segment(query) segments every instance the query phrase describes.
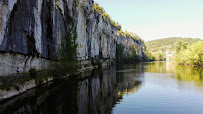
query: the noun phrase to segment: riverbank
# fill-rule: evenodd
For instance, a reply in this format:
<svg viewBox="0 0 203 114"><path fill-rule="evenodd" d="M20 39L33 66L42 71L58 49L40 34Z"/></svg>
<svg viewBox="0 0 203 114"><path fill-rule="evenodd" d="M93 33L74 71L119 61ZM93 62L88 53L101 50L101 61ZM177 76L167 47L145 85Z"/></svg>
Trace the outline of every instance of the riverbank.
<svg viewBox="0 0 203 114"><path fill-rule="evenodd" d="M82 72L82 73L68 77L68 79L58 79L36 88L29 90L24 93L20 95L2 102L0 102L0 114L25 113L41 113L45 114L62 112L63 109L65 113L72 113L76 114L80 112L85 114L87 111L87 107L94 109L101 109L101 111L109 109L113 106L120 97L116 97L117 91L118 91L117 87L116 68L113 64L112 66L101 69L95 69L91 71ZM93 99L97 100L92 102L88 101L93 98ZM100 105L95 106L92 104L98 104L96 103L100 103ZM82 107L77 109L76 110L77 105ZM98 110L95 110L95 113L98 112ZM88 113L94 113L92 111ZM128 85L130 84L125 84Z"/></svg>
<svg viewBox="0 0 203 114"><path fill-rule="evenodd" d="M34 78L35 77L31 77L29 73L23 73L17 74L1 77L0 78L0 101L13 97L17 95L19 95L25 92L30 89L34 88L40 85L45 84L53 80L54 78L51 76L49 76L45 75L45 71L43 70L41 71L37 71L39 75Z"/></svg>
<svg viewBox="0 0 203 114"><path fill-rule="evenodd" d="M11 98L15 96L19 95L29 90L41 85L46 84L49 82L53 81L54 79L61 78L68 78L70 75L65 76L61 77L55 77L48 75L46 70L40 70L42 71L37 71L39 75L35 77L31 77L29 73L25 73L15 74L7 76L0 77L0 101L2 101L6 99ZM92 70L98 68L98 66L96 65L92 65L91 61L89 60L85 61L81 61L78 63L82 66L81 67L75 74L76 74L90 70ZM114 64L114 60L103 60L102 63L102 67L105 67Z"/></svg>

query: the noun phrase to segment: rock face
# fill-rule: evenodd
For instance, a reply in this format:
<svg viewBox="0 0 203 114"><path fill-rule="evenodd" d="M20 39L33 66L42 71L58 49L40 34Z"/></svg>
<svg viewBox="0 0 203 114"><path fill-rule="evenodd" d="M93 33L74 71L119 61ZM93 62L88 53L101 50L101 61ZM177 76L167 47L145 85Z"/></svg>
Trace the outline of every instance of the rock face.
<svg viewBox="0 0 203 114"><path fill-rule="evenodd" d="M128 37L129 36L124 37L120 35L117 37L117 42L118 44L122 44L124 47L124 53L125 55L129 54L127 53L132 54L132 50L135 49L136 49L136 51L137 55L138 55L142 58L144 56L143 53L145 47L143 42L139 39L136 41L132 38Z"/></svg>
<svg viewBox="0 0 203 114"><path fill-rule="evenodd" d="M116 53L116 46L118 43L124 45L126 53L130 52L130 49L135 46L138 54L142 57L142 51L143 43L139 39L137 42L130 38L126 38L121 36L117 36L118 27L111 25L109 18L105 21L103 20L102 15L97 13L94 9L94 0L1 0L0 5L0 66L1 71L0 75L4 75L11 74L16 72L16 67L18 67L24 71L28 71L29 68L34 67L39 69L46 68L49 60L54 58L58 49L63 42L63 39L67 32L70 21L68 17L72 17L75 21L75 25L77 29L77 37L78 51L77 49L78 60L88 60L93 58L108 59L115 59ZM5 58L5 53L7 57L8 56L14 56L6 60L1 58ZM28 64L26 57L30 59L30 61L39 61L37 62L31 62ZM21 55L20 59L14 59ZM11 71L10 68L14 68ZM3 69L7 69L6 71Z"/></svg>

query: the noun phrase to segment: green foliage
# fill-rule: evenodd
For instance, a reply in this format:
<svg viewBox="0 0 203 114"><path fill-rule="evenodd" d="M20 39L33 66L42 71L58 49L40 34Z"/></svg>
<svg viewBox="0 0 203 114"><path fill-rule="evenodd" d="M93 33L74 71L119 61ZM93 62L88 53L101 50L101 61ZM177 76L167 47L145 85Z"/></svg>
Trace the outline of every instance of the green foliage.
<svg viewBox="0 0 203 114"><path fill-rule="evenodd" d="M26 74L26 76L23 75L25 74L18 74L23 76L17 76L19 77L14 76L2 77L0 77L0 89L3 90L9 91L11 88L12 87L16 89L17 91L18 89L17 85L24 85L27 80L28 82L31 78Z"/></svg>
<svg viewBox="0 0 203 114"><path fill-rule="evenodd" d="M121 30L118 30L117 32L117 36L122 35L120 36L126 37L125 33Z"/></svg>
<svg viewBox="0 0 203 114"><path fill-rule="evenodd" d="M91 63L93 66L98 66L98 68L102 68L102 66L103 62L97 59L93 59L92 58Z"/></svg>
<svg viewBox="0 0 203 114"><path fill-rule="evenodd" d="M141 40L144 44L144 40L142 39L136 34L132 32L128 32L127 29L124 33L122 30L118 30L117 32L117 36L122 35L120 36L132 38L133 40L137 42L139 40Z"/></svg>
<svg viewBox="0 0 203 114"><path fill-rule="evenodd" d="M16 89L18 91L20 90L20 86L18 85L24 85L25 83L26 82L30 80L34 79L36 84L39 85L45 80L48 80L48 77L52 77L51 72L47 70L35 71L37 70L33 68L33 69L30 70L30 77L29 74L17 74L20 76L14 76L4 77L0 77L0 82L3 82L1 83L0 84L0 89L3 90L9 91L11 88L12 87Z"/></svg>
<svg viewBox="0 0 203 114"><path fill-rule="evenodd" d="M42 70L38 72L37 73L37 74L35 78L34 78L36 85L38 85L42 84L43 81L48 81L48 78L51 77L52 77L51 72L47 70Z"/></svg>
<svg viewBox="0 0 203 114"><path fill-rule="evenodd" d="M153 55L156 61L165 61L167 59L163 57L165 57L165 53L161 53L159 52L157 53L156 53Z"/></svg>
<svg viewBox="0 0 203 114"><path fill-rule="evenodd" d="M178 41L176 44L176 50L175 59L178 64L189 65L199 66L203 66L203 50L202 45L203 47L203 41L196 42L190 45L189 44L182 41Z"/></svg>
<svg viewBox="0 0 203 114"><path fill-rule="evenodd" d="M97 62L98 66L99 69L103 67L102 66L103 62L99 61Z"/></svg>
<svg viewBox="0 0 203 114"><path fill-rule="evenodd" d="M145 51L144 52L144 58L143 56L144 61L155 61L155 58L153 54L151 52L150 54L148 50L147 50Z"/></svg>
<svg viewBox="0 0 203 114"><path fill-rule="evenodd" d="M132 63L139 62L141 60L139 56L137 55L135 47L131 49L131 53L132 51L131 55L129 52L127 55L124 55L124 46L123 46L120 44L117 45L116 56L116 62L119 63Z"/></svg>
<svg viewBox="0 0 203 114"><path fill-rule="evenodd" d="M0 85L0 90L4 90L9 91L11 86L12 85Z"/></svg>
<svg viewBox="0 0 203 114"><path fill-rule="evenodd" d="M127 36L135 40L136 41L138 41L139 37L138 35L132 32L128 32L126 29L125 33L126 35L124 36Z"/></svg>
<svg viewBox="0 0 203 114"><path fill-rule="evenodd" d="M30 68L29 73L32 78L35 78L37 76L37 72L35 68Z"/></svg>
<svg viewBox="0 0 203 114"><path fill-rule="evenodd" d="M103 11L103 7L100 7L98 3L94 2L94 10L99 14L101 14Z"/></svg>
<svg viewBox="0 0 203 114"><path fill-rule="evenodd" d="M189 44L183 40L180 40L176 41L175 45L175 49L176 53L179 53L183 50L187 49Z"/></svg>
<svg viewBox="0 0 203 114"><path fill-rule="evenodd" d="M127 54L127 56L123 59L124 63L132 63L139 62L140 61L140 57L137 55L135 51L133 52L131 53L133 54Z"/></svg>
<svg viewBox="0 0 203 114"><path fill-rule="evenodd" d="M197 39L189 38L181 38L175 37L173 38L165 38L151 41L147 42L146 41L146 46L149 51L150 52L154 52L152 53L156 52L161 51L164 53L167 49L170 51L174 51L175 49L176 42L179 40L182 40L190 44L194 43L195 42L200 41L200 39L196 38Z"/></svg>
<svg viewBox="0 0 203 114"><path fill-rule="evenodd" d="M79 67L78 65L77 54L76 56L77 48L76 39L77 37L76 28L74 24L74 23L73 19L71 23L70 22L70 26L69 30L66 35L64 39L64 43L59 51L57 59L57 61L52 64L51 67L52 67L54 76L64 76L68 74L72 74L76 72Z"/></svg>
<svg viewBox="0 0 203 114"><path fill-rule="evenodd" d="M88 64L84 64L85 69L86 67L90 67L92 65Z"/></svg>
<svg viewBox="0 0 203 114"><path fill-rule="evenodd" d="M148 53L152 53L153 56L156 61L160 61L165 60L165 53L167 49L169 52L173 52L175 49L178 54L180 50L185 49L186 49L189 44L192 44L196 42L201 41L200 39L184 38L178 38L174 37L176 38L167 38L156 40L150 41L145 43L148 51Z"/></svg>
<svg viewBox="0 0 203 114"><path fill-rule="evenodd" d="M109 14L106 13L103 7L99 6L99 4L94 2L94 9L99 15L102 14L102 16L103 20L107 22L107 18L109 18L111 24L119 29L121 28L121 26L117 21L117 23L114 21L112 19Z"/></svg>
<svg viewBox="0 0 203 114"><path fill-rule="evenodd" d="M112 19L109 14L107 14L103 8L104 7L99 6L99 4L98 3L94 3L94 10L100 15L101 14L104 21L107 22L107 18L108 20L109 18L111 25L115 26L118 30L117 32L117 36L121 35L121 36L125 37L129 37L136 41L140 40L139 39L143 42L145 41L141 39L140 38L138 35L131 32L132 33L125 31L124 33L121 29L121 25L117 22L117 23L114 21Z"/></svg>
<svg viewBox="0 0 203 114"><path fill-rule="evenodd" d="M121 63L123 61L124 55L123 56L124 50L124 46L120 45L122 44L117 44L116 51L116 61L117 63Z"/></svg>

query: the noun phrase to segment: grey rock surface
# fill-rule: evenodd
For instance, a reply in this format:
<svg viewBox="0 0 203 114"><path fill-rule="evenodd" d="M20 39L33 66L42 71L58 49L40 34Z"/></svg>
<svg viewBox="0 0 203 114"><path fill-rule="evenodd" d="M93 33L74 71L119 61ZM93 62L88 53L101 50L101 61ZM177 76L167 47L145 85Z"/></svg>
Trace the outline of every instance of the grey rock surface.
<svg viewBox="0 0 203 114"><path fill-rule="evenodd" d="M93 58L106 59L116 59L116 44L122 44L125 48L125 53L131 53L131 49L135 46L140 57L144 56L143 55L143 49L144 43L139 40L137 42L132 39L127 37L117 36L118 28L110 24L110 18L104 21L101 14L100 15L94 11L94 0L1 0L0 4L0 65L1 63L0 69L8 69L4 72L1 72L0 75L4 75L11 74L11 72L8 72L10 67L16 68L20 65L24 69L28 69L33 66L31 62L29 66L27 66L26 59L19 64L14 64L10 63L11 61L15 61L19 63L19 59L14 59L20 55L26 58L31 58L33 62L41 59L45 59L49 60L55 58L57 51L63 42L66 34L68 30L69 22L69 15L75 20L75 24L77 31L77 41L78 47L77 52L78 60L88 60ZM46 68L48 65L40 64L34 65L37 69ZM10 57L10 60L5 62L3 57L5 53L14 57Z"/></svg>

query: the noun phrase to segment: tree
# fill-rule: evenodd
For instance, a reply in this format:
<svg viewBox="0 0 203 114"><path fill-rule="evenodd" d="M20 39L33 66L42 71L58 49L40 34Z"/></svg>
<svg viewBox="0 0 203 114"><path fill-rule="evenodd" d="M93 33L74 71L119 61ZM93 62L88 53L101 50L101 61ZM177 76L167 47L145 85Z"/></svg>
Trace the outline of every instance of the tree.
<svg viewBox="0 0 203 114"><path fill-rule="evenodd" d="M76 42L77 36L76 27L75 27L73 19L71 19L69 29L64 39L64 43L62 45L61 49L59 50L58 55L56 60L57 61L52 64L53 72L54 76L63 76L68 74L72 74L76 72L79 66L78 65L77 55L76 54L77 50L77 46Z"/></svg>
<svg viewBox="0 0 203 114"><path fill-rule="evenodd" d="M124 58L123 51L124 53L124 46L120 44L117 44L116 51L116 61L117 63L121 63L123 58Z"/></svg>
<svg viewBox="0 0 203 114"><path fill-rule="evenodd" d="M175 58L177 63L180 64L185 64L199 66L203 66L203 50L202 45L203 47L203 41L198 41L200 42L193 43L192 45L188 45L188 44L182 42L178 42L176 46L176 54Z"/></svg>
<svg viewBox="0 0 203 114"><path fill-rule="evenodd" d="M191 54L191 59L192 57L191 63L198 66L203 66L203 50L202 45L203 47L203 41L198 41L200 42L197 42L190 46L190 49L192 53Z"/></svg>
<svg viewBox="0 0 203 114"><path fill-rule="evenodd" d="M188 45L188 43L186 43L186 42L182 40L178 40L175 44L175 49L177 54L181 51L187 49Z"/></svg>

